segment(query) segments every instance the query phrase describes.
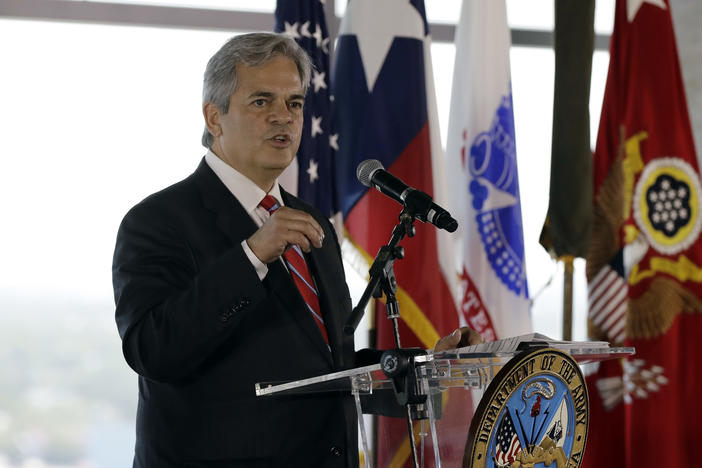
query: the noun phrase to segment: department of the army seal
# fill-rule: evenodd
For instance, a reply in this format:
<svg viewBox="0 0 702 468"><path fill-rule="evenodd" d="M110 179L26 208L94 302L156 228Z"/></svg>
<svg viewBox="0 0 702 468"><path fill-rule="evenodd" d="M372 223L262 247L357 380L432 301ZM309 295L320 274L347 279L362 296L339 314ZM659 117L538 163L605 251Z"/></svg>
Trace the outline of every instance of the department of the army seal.
<svg viewBox="0 0 702 468"><path fill-rule="evenodd" d="M583 458L589 423L589 401L585 381L578 365L567 353L551 348L538 348L516 356L497 374L488 387L471 422L463 463L463 468L578 468Z"/></svg>

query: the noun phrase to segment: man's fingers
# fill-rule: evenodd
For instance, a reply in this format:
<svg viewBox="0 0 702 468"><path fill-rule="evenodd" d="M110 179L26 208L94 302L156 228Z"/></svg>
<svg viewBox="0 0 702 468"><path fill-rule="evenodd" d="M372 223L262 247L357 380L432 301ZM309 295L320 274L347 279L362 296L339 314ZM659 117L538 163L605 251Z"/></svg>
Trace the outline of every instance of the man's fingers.
<svg viewBox="0 0 702 468"><path fill-rule="evenodd" d="M473 345L483 343L484 341L479 333L468 327L464 327L455 330L450 334L440 339L436 344L434 348L435 352L448 350Z"/></svg>
<svg viewBox="0 0 702 468"><path fill-rule="evenodd" d="M484 342L483 338L478 332L474 330L469 327L460 328L461 335L459 343L457 347L462 347L476 345Z"/></svg>
<svg viewBox="0 0 702 468"><path fill-rule="evenodd" d="M289 248L294 245L298 245L303 252L310 252L313 246L319 248L323 246L324 232L319 224L312 216L305 212L281 206L247 241L248 245L256 256L264 263L270 263L278 258Z"/></svg>
<svg viewBox="0 0 702 468"><path fill-rule="evenodd" d="M304 234L298 231L294 231L290 230L292 231L288 231L286 238L286 246L284 250L291 248L295 245L299 246L302 251L309 253L311 250L312 245L309 238Z"/></svg>
<svg viewBox="0 0 702 468"><path fill-rule="evenodd" d="M297 238L304 237L306 243L310 243L319 248L322 246L323 239L323 235L309 223L303 220L286 220L278 225L278 229L281 231L280 234L288 239L289 243L296 244L295 239Z"/></svg>
<svg viewBox="0 0 702 468"><path fill-rule="evenodd" d="M283 207L273 215L281 228L303 233L309 240L313 244L317 247L321 247L324 236L324 231L314 218L307 213L289 208Z"/></svg>
<svg viewBox="0 0 702 468"><path fill-rule="evenodd" d="M461 337L460 330L456 329L453 333L442 338L437 342L434 348L434 352L444 351L456 348L459 342Z"/></svg>

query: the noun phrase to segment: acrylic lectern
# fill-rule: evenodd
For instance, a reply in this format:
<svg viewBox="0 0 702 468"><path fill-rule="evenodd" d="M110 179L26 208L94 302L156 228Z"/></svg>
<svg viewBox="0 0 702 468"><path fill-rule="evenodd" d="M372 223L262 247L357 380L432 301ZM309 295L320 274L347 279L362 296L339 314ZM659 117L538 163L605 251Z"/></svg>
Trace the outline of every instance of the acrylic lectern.
<svg viewBox="0 0 702 468"><path fill-rule="evenodd" d="M624 358L635 353L633 348L611 348L605 343L551 341L532 334L526 339L522 337L435 353L386 353L378 364L291 382L263 382L256 384L256 395L264 399L284 394L306 394L322 392L347 392L354 398L358 415L361 450L361 466L374 467L374 451L383 451L384 440L377 438L371 446L369 423L363 415L370 407L375 414L406 418L412 421L412 433L407 429L404 460L413 460L415 467L477 467L579 466L587 436L589 404L581 367L595 365L600 361Z"/></svg>

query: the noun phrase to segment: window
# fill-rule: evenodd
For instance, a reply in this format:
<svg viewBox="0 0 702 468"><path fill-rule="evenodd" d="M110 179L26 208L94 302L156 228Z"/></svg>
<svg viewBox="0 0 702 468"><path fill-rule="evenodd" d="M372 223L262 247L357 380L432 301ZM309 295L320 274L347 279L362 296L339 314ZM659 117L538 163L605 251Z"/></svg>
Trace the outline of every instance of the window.
<svg viewBox="0 0 702 468"><path fill-rule="evenodd" d="M0 20L0 42L13 46L0 48L4 84L0 88L0 188L3 228L0 232L0 367L0 468L22 466L49 467L99 466L105 468L130 466L134 439L134 418L137 392L136 377L123 361L115 325L110 269L117 226L127 210L145 196L191 174L202 155L201 80L206 60L232 33L171 29L12 20ZM547 207L553 89L553 52L549 49L514 46L511 55L520 178L524 216L529 281L532 296L546 283L557 267L537 242ZM442 138L446 138L454 54L454 44L435 42L432 47ZM558 276L535 301L533 312L535 329L559 338L562 282ZM549 29L553 21L551 1L542 0L526 9L515 1L508 2L511 26ZM594 142L609 55L599 51L594 56L591 111ZM146 2L124 1L128 3L246 9L273 12L274 2L217 1L197 2L153 0ZM576 264L576 339L584 338L585 290L583 264ZM442 0L443 11L434 0L426 1L430 21L454 22L458 17L461 0ZM360 279L349 277L357 299L365 285ZM543 16L535 20L518 16L537 11ZM337 11L343 11L344 0L336 0Z"/></svg>
<svg viewBox="0 0 702 468"><path fill-rule="evenodd" d="M202 72L210 55L232 34L130 27L0 20L0 41L16 46L0 49L0 60L4 69L0 115L0 192L3 220L0 242L3 267L0 271L0 403L0 467L22 465L32 459L43 460L38 466L99 466L105 468L131 466L137 386L136 377L121 357L120 341L116 332L111 281L111 260L117 228L125 212L143 197L190 174L205 151L199 142L203 127L200 110Z"/></svg>

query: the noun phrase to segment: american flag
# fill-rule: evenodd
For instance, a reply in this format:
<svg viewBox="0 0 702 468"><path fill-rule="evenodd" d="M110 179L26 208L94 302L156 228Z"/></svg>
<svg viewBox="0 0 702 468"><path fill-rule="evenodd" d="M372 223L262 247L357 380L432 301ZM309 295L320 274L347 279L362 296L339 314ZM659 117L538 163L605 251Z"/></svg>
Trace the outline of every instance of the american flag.
<svg viewBox="0 0 702 468"><path fill-rule="evenodd" d="M329 62L330 44L322 0L278 0L275 12L275 31L295 39L307 52L312 60L314 67L304 109L304 128L297 157L298 167L298 177L297 196L316 207L330 218L336 211L332 160L334 151L338 149L337 136L332 130Z"/></svg>
<svg viewBox="0 0 702 468"><path fill-rule="evenodd" d="M590 281L588 285L588 301L589 305L588 316L593 323L606 334L608 340L614 343L622 343L626 337L626 317L628 293L628 287L624 278L623 265L615 260L614 265L605 265L600 270ZM621 248L618 256L621 260Z"/></svg>
<svg viewBox="0 0 702 468"><path fill-rule="evenodd" d="M517 454L521 449L521 445L508 409L507 409L504 416L501 421L498 428L496 444L495 462L500 466L510 465L514 461Z"/></svg>

